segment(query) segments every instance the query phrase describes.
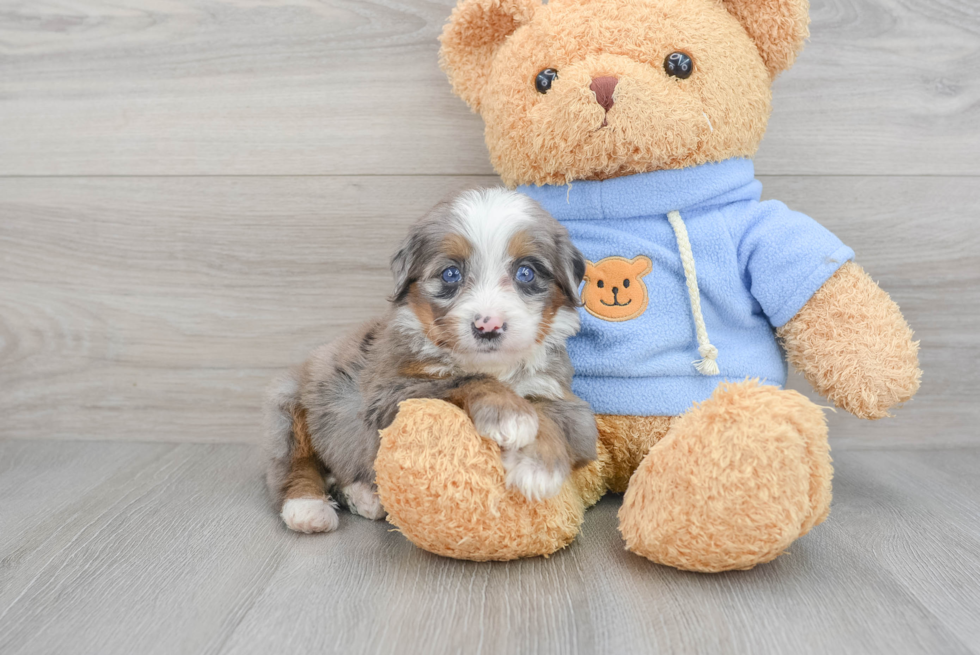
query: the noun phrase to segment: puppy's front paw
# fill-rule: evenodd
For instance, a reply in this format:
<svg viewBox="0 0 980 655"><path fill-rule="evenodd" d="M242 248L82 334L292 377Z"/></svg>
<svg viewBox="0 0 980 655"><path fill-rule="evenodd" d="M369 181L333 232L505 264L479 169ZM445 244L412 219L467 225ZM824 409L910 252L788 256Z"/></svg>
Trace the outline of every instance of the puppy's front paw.
<svg viewBox="0 0 980 655"><path fill-rule="evenodd" d="M477 407L471 408L471 417L478 433L498 443L502 449L519 449L533 442L538 432L539 426L538 415L531 404L519 397L509 398L502 396L489 401L483 401Z"/></svg>
<svg viewBox="0 0 980 655"><path fill-rule="evenodd" d="M553 497L559 493L570 471L567 465L561 464L551 466L537 457L516 451L504 452L503 462L506 473L505 481L507 486L519 490L528 500L535 501L547 499Z"/></svg>
<svg viewBox="0 0 980 655"><path fill-rule="evenodd" d="M334 505L329 500L318 498L292 498L286 500L281 511L281 517L290 529L299 532L307 533L328 532L337 528L339 521Z"/></svg>

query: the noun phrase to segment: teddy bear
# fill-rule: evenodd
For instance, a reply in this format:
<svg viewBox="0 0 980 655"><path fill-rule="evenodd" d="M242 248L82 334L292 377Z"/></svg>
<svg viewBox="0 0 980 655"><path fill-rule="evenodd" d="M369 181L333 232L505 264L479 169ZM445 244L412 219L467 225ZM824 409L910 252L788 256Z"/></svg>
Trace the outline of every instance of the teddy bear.
<svg viewBox="0 0 980 655"><path fill-rule="evenodd" d="M435 400L404 402L394 423L384 432L376 464L378 490L391 522L415 544L436 554L472 560L504 560L552 553L573 541L588 507L607 491L623 493L619 529L629 550L659 564L705 572L745 569L770 561L829 515L832 471L824 409L784 385L788 362L825 398L858 417L877 420L911 398L919 387L918 344L898 307L854 260L854 252L817 222L773 200L763 202L751 159L768 125L773 79L792 64L808 35L808 0L507 0L460 0L441 36L440 60L455 93L483 118L491 162L505 184L529 195L563 223L589 262L582 291L581 332L568 343L576 374L573 390L593 406L600 435L597 459L573 473L557 496L534 504L505 486L498 447L477 435L461 410Z"/></svg>

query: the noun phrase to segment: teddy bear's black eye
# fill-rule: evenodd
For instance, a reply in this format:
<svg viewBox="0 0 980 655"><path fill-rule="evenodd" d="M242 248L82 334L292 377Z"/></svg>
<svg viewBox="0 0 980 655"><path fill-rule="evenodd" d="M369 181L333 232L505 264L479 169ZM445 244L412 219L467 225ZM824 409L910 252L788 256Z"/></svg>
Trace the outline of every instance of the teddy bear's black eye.
<svg viewBox="0 0 980 655"><path fill-rule="evenodd" d="M694 67L693 62L690 56L682 52L674 52L667 57L664 62L664 68L667 74L682 79L686 79L692 75Z"/></svg>
<svg viewBox="0 0 980 655"><path fill-rule="evenodd" d="M538 92L542 94L547 93L551 88L553 81L557 79L558 73L555 69L547 68L538 73L535 79L535 87Z"/></svg>
<svg viewBox="0 0 980 655"><path fill-rule="evenodd" d="M623 287L625 288L629 288L630 284L630 280L628 279L624 279L623 283Z"/></svg>
<svg viewBox="0 0 980 655"><path fill-rule="evenodd" d="M598 280L597 283L597 287L601 289L604 288L604 281L602 280Z"/></svg>

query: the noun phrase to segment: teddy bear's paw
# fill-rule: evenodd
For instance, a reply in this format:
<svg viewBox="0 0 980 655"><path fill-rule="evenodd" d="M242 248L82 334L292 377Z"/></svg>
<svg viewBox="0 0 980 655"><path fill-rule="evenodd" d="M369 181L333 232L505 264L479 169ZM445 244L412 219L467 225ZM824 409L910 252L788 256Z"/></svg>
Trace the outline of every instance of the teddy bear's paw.
<svg viewBox="0 0 980 655"><path fill-rule="evenodd" d="M520 451L506 451L502 452L502 460L506 473L505 477L506 485L517 490L529 500L534 502L554 497L560 492L564 483L570 472L569 466L559 463L550 465L538 457L526 454Z"/></svg>
<svg viewBox="0 0 980 655"><path fill-rule="evenodd" d="M281 511L281 517L289 529L307 534L332 531L338 527L339 521L334 504L327 499L319 498L292 498L286 500Z"/></svg>
<svg viewBox="0 0 980 655"><path fill-rule="evenodd" d="M797 392L751 382L721 385L709 399L681 416L661 441L651 449L630 481L620 513L620 530L630 550L656 562L682 569L707 572L744 569L772 560L784 552L790 544L827 516L830 500L831 469L825 419L821 409Z"/></svg>
<svg viewBox="0 0 980 655"><path fill-rule="evenodd" d="M898 306L857 263L847 262L824 284L792 319L776 331L785 351L788 362L803 374L816 391L859 418L878 419L890 416L889 410L910 400L919 388L921 375L918 357L919 345Z"/></svg>
<svg viewBox="0 0 980 655"><path fill-rule="evenodd" d="M380 448L375 463L377 490L390 522L411 542L430 552L449 557L472 560L507 560L553 553L573 540L583 519L584 506L581 488L587 488L589 481L602 480L598 473L585 471L564 485L556 496L537 502L530 502L519 492L506 486L506 475L500 447L478 434L469 416L457 406L438 400L422 399L403 402L395 421L382 432Z"/></svg>
<svg viewBox="0 0 980 655"><path fill-rule="evenodd" d="M521 397L492 396L474 403L470 410L470 414L478 434L494 441L503 449L520 449L532 443L537 435L539 427L539 418L532 405Z"/></svg>

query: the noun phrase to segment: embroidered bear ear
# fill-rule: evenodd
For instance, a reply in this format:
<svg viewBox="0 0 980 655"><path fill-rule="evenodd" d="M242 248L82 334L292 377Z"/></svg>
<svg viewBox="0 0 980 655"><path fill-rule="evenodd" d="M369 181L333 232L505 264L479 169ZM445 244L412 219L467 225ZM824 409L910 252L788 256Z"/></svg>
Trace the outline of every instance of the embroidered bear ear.
<svg viewBox="0 0 980 655"><path fill-rule="evenodd" d="M652 262L650 258L646 256L640 255L629 261L629 270L632 276L638 279L643 277L652 271Z"/></svg>
<svg viewBox="0 0 980 655"><path fill-rule="evenodd" d="M772 78L776 77L780 72L791 67L798 53L802 50L805 39L809 36L808 26L809 20L808 10L809 4L808 0L722 0L725 7L740 23L755 43Z"/></svg>
<svg viewBox="0 0 980 655"><path fill-rule="evenodd" d="M474 111L479 111L483 92L488 81L492 61L498 49L517 28L529 22L540 3L536 0L462 0L454 10L440 37L440 65L447 74L454 90Z"/></svg>

